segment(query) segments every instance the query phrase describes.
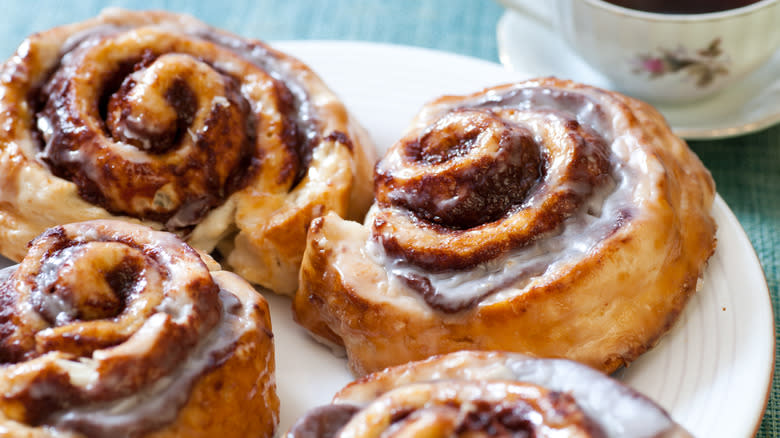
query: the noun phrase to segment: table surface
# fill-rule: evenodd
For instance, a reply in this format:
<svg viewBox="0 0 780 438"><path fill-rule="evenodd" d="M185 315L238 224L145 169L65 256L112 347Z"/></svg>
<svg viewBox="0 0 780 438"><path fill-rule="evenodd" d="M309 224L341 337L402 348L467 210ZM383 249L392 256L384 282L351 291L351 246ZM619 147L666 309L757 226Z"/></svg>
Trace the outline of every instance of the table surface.
<svg viewBox="0 0 780 438"><path fill-rule="evenodd" d="M4 16L0 28L0 58L8 58L26 35L57 25L81 20L93 16L106 6L118 6L136 9L156 8L188 13L214 25L246 36L267 40L317 39L360 40L420 46L472 56L498 62L495 34L497 22L504 9L490 0L235 0L225 2L178 0L141 2L84 0L77 2L65 2L50 0L35 2L19 2L12 0L0 0L0 10ZM758 254L765 271L772 298L776 327L779 318L778 299L780 284L780 124L759 132L731 139L690 142L691 146L711 171L721 194L741 222ZM775 380L764 418L757 436L762 437L780 436L780 385Z"/></svg>

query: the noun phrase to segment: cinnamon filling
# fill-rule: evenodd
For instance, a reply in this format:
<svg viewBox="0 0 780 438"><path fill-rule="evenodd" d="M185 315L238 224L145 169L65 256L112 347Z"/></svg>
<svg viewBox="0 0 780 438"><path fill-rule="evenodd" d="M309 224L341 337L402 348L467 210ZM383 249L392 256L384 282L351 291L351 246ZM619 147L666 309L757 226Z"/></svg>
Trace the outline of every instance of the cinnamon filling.
<svg viewBox="0 0 780 438"><path fill-rule="evenodd" d="M376 395L376 399L364 405L336 404L320 407L309 412L292 427L288 436L295 438L328 438L340 436L352 436L357 432L385 437L398 436L479 436L504 437L568 436L602 438L606 436L599 424L585 413L572 394L550 390L530 383L509 381L481 381L435 379L425 383L409 383Z"/></svg>
<svg viewBox="0 0 780 438"><path fill-rule="evenodd" d="M395 144L376 168L375 192L378 206L373 218L371 251L387 265L391 274L419 294L431 307L450 313L468 309L510 284L522 285L548 268L552 262L549 256L557 251L568 252L561 245L570 238L586 241L586 245L575 245L574 252L583 252L622 225L632 212L617 189L633 178L629 171L613 165L608 117L598 100L580 93L534 87L508 90L501 94L494 93L442 109L425 130ZM470 271L474 271L474 280L464 280Z"/></svg>
<svg viewBox="0 0 780 438"><path fill-rule="evenodd" d="M93 32L85 32L65 47L60 62L43 83L35 86L30 99L37 109L37 132L32 136L42 141L39 157L55 175L75 183L82 198L115 214L162 222L170 230L184 230L195 226L213 209L223 204L231 194L245 187L260 172L271 129L283 150L283 166L272 171L279 172L278 183L292 190L306 174L318 136L319 123L307 93L292 72L292 67L260 44L198 28L179 34L158 31L161 40L142 44L125 36L135 29L112 27L96 27ZM262 90L270 95L280 119L266 119L267 110L249 94L258 92L255 75L234 73L222 60L236 56L271 83Z"/></svg>
<svg viewBox="0 0 780 438"><path fill-rule="evenodd" d="M544 171L543 157L531 134L525 128L508 125L490 113L478 111L458 111L458 118L445 117L429 129L419 138L408 140L402 145L404 158L407 164L428 169L415 178L401 182L393 178L393 173L378 166L376 178L377 201L383 206L393 205L407 209L420 218L446 228L456 230L472 228L499 219L524 200L530 189L537 184ZM468 123L461 123L460 117L468 118Z"/></svg>
<svg viewBox="0 0 780 438"><path fill-rule="evenodd" d="M311 103L307 91L291 72L292 66L289 62L278 57L264 45L219 32L197 32L196 36L224 47L238 54L265 71L275 79L276 92L280 103L278 109L282 117L284 142L294 159L288 161L281 172L284 177L293 176L291 190L299 184L308 170L314 149L321 139L319 134L320 124L314 107ZM340 134L346 138L345 134L333 132L327 136Z"/></svg>
<svg viewBox="0 0 780 438"><path fill-rule="evenodd" d="M291 428L287 436L291 438L332 438L336 437L343 426L359 411L360 407L348 404L336 404L334 405L326 405L313 409L297 421Z"/></svg>
<svg viewBox="0 0 780 438"><path fill-rule="evenodd" d="M241 314L243 307L238 298L217 286L197 253L172 235L125 224L129 231L114 231L119 225L108 220L57 227L42 235L32 243L27 257L18 265L2 272L0 287L0 353L3 393L0 411L9 418L32 425L48 424L97 436L107 436L151 430L173 420L186 402L195 380L227 359L244 330Z"/></svg>

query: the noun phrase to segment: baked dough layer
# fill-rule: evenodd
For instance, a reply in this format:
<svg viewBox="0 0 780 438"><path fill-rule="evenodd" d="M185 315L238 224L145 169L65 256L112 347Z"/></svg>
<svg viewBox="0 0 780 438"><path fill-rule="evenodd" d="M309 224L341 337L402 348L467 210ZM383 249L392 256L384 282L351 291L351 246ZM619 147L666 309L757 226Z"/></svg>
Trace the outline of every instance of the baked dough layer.
<svg viewBox="0 0 780 438"><path fill-rule="evenodd" d="M471 95L442 97L423 107L407 132L377 165L377 199L363 225L330 214L315 220L310 229L294 305L295 319L320 339L345 347L351 369L358 375L437 354L466 349L514 351L534 356L574 359L608 373L636 359L667 332L699 285L706 262L714 251L716 225L710 214L715 187L709 172L681 139L672 133L662 116L652 106L623 95L571 82L548 78L498 86ZM537 174L522 168L530 161L539 165ZM506 181L489 178L502 172L513 177ZM509 200L483 193L509 193ZM461 212L469 219L458 223Z"/></svg>
<svg viewBox="0 0 780 438"><path fill-rule="evenodd" d="M662 409L643 395L602 374L576 362L558 359L534 359L517 353L462 351L386 369L354 381L336 394L331 405L314 409L297 421L288 434L291 438L324 438L354 436L407 436L412 433L442 436L460 436L469 434L592 437L614 438L621 437L692 437Z"/></svg>
<svg viewBox="0 0 780 438"><path fill-rule="evenodd" d="M3 364L0 368L0 427L11 437L114 436L172 437L273 437L278 423L279 401L276 393L273 339L267 302L246 282L235 274L223 270L206 255L202 255L171 234L120 221L99 220L54 227L32 242L29 254L18 264L1 271L0 296L3 306L0 351Z"/></svg>
<svg viewBox="0 0 780 438"><path fill-rule="evenodd" d="M208 252L218 249L228 267L249 280L280 293L293 294L310 220L328 211L359 221L371 202L370 181L375 152L365 132L315 73L301 62L258 41L241 38L184 15L163 12L108 9L95 18L31 35L0 69L0 253L18 262L24 255L27 242L51 226L92 219L121 218L177 233L198 249Z"/></svg>

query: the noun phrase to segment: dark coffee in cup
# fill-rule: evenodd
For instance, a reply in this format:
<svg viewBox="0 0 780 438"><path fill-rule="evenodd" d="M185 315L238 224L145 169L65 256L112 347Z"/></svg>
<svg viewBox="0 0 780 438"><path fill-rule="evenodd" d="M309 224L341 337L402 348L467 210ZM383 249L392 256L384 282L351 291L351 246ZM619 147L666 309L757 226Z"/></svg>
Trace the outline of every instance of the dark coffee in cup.
<svg viewBox="0 0 780 438"><path fill-rule="evenodd" d="M627 8L641 11L666 14L693 14L717 12L733 9L749 5L757 2L760 0L603 0L608 3Z"/></svg>

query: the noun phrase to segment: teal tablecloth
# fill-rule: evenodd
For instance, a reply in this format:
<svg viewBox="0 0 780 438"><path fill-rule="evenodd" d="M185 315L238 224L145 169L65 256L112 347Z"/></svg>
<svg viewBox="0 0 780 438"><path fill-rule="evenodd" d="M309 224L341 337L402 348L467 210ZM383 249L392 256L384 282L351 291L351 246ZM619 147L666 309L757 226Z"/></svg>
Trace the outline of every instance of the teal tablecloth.
<svg viewBox="0 0 780 438"><path fill-rule="evenodd" d="M160 8L192 14L212 24L243 35L267 40L294 39L341 39L377 41L426 47L473 56L497 62L495 27L503 9L489 0L234 0L227 1L185 0L135 2L119 1L105 2L96 0L72 2L55 1L23 2L0 0L0 57L7 58L26 35L60 24L81 20L97 14L103 7L110 5L132 8ZM726 140L692 142L692 146L712 172L720 193L739 219L754 245L765 271L772 297L777 326L780 282L780 125L756 133ZM780 437L780 386L776 380L773 385L765 416L757 437Z"/></svg>

